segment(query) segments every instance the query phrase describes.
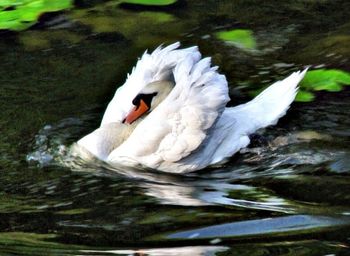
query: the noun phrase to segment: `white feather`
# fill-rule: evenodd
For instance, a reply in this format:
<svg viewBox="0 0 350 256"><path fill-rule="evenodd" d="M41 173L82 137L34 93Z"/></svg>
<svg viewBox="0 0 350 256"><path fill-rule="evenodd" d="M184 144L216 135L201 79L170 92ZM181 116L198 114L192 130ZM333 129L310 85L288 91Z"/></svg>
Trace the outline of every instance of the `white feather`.
<svg viewBox="0 0 350 256"><path fill-rule="evenodd" d="M118 162L120 158L127 156L137 157L141 164L160 169L167 168L165 163L178 161L185 157L198 148L206 137L207 130L212 127L217 119L223 111L229 99L226 79L221 75L210 68L210 59L207 58L197 62L193 56L188 56L178 63L174 70L175 86L167 98L141 122L125 143L110 154L108 160L112 162ZM144 150L150 148L151 146L152 150ZM208 99L207 95L211 95Z"/></svg>
<svg viewBox="0 0 350 256"><path fill-rule="evenodd" d="M275 83L266 89L251 101L247 103L231 108L225 108L225 110L216 124L207 136L207 140L203 144L201 149L194 153L189 157L181 160L181 165L177 168L183 172L187 172L196 169L201 169L209 165L217 164L226 160L242 148L246 147L250 143L249 136L257 130L277 123L278 119L284 115L294 100L298 89L297 86L304 76L307 70L301 72L295 72L283 80Z"/></svg>
<svg viewBox="0 0 350 256"><path fill-rule="evenodd" d="M232 116L241 123L240 127L247 133L249 134L260 128L276 124L279 118L283 116L289 108L291 104L294 100L298 90L298 84L303 78L307 71L307 68L302 72L295 72L283 80L274 83L262 92L250 102L231 108L226 109Z"/></svg>
<svg viewBox="0 0 350 256"><path fill-rule="evenodd" d="M142 56L123 85L117 90L104 115L100 128L78 141L78 145L82 147L99 158L108 162L133 166L140 165L168 172L179 173L187 172L196 170L225 161L236 152L249 144L249 135L259 129L276 123L286 112L293 101L297 92L297 86L307 71L293 73L283 80L275 83L266 89L250 102L231 108L224 108L229 100L227 82L225 76L218 73L216 66L211 68L211 58L202 58L197 46L179 50L180 43L175 43L164 48L159 47L150 54L146 51ZM139 119L129 128L121 122L133 107L132 101L139 92L153 89L150 85L157 81L171 80L175 79L175 85L167 97L143 119Z"/></svg>
<svg viewBox="0 0 350 256"><path fill-rule="evenodd" d="M147 84L155 81L168 79L172 75L172 71L178 62L189 56L193 61L197 61L202 57L197 47L193 47L177 50L181 43L177 42L164 48L159 47L152 53L148 55L147 50L138 61L136 65L132 70L131 74L127 76L125 83L117 90L113 98L109 103L102 119L101 126L108 123L121 122L126 114L133 108L132 101L140 90L141 91Z"/></svg>

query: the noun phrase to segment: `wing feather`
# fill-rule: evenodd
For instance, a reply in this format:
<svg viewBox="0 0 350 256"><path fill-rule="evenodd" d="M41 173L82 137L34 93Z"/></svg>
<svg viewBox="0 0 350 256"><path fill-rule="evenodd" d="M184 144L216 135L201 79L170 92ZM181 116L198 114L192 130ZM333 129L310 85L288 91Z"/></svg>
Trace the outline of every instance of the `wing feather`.
<svg viewBox="0 0 350 256"><path fill-rule="evenodd" d="M135 158L144 165L154 168L161 169L162 165L166 166L166 163L173 163L179 161L193 152L201 145L207 136L208 131L215 123L224 110L226 104L229 100L227 82L225 76L219 74L216 67L211 67L211 58L206 58L199 60L188 54L174 69L175 87L164 101L148 115L146 119L141 122L126 142L114 151L109 158L110 161L118 161L118 159Z"/></svg>
<svg viewBox="0 0 350 256"><path fill-rule="evenodd" d="M167 79L172 75L173 69L177 64L180 61L185 58L190 58L194 61L197 61L202 57L196 46L183 49L177 49L181 44L177 42L164 48L160 46L151 53L145 52L133 68L131 73L127 75L127 78L124 84L118 88L113 98L109 103L102 119L101 125L109 123L120 122L124 119L126 114L133 108L132 101L138 93L140 91L148 84L152 82Z"/></svg>

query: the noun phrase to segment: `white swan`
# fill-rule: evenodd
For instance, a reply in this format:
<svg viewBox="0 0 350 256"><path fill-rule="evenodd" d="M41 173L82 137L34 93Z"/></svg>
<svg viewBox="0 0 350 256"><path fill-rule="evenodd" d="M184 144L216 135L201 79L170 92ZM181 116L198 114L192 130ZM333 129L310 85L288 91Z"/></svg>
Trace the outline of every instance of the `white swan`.
<svg viewBox="0 0 350 256"><path fill-rule="evenodd" d="M283 80L275 83L266 89L250 102L231 108L225 107L229 99L227 82L225 76L218 73L216 67L211 67L211 58L202 58L197 47L178 49L180 43L175 43L165 48L158 47L152 54L145 52L131 72L123 86L118 89L106 110L100 127L77 142L78 146L98 158L111 164L118 164L130 166L142 166L174 173L182 173L202 169L208 166L224 162L240 149L246 147L250 141L248 136L260 128L275 124L286 112L295 97L297 90L297 86L307 71L295 72Z"/></svg>

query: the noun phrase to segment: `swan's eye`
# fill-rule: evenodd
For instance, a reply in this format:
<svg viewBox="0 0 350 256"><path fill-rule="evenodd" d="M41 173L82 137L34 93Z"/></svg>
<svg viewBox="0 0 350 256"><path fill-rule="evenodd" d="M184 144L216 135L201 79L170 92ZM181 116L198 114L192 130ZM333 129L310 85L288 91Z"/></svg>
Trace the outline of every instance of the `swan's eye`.
<svg viewBox="0 0 350 256"><path fill-rule="evenodd" d="M153 97L157 95L157 92L149 94L139 94L133 99L132 104L137 107L139 107L141 99L142 100L143 100L148 107L151 108L151 104Z"/></svg>

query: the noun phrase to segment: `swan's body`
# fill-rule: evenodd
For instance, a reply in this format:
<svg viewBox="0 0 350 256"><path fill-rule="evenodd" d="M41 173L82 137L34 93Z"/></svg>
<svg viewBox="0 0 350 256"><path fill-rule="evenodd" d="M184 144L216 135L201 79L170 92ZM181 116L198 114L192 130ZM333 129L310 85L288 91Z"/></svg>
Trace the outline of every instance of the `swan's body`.
<svg viewBox="0 0 350 256"><path fill-rule="evenodd" d="M102 120L101 127L78 141L78 145L84 148L96 157L107 162L131 166L139 165L168 172L179 173L194 171L205 167L223 162L239 150L249 144L249 135L259 129L276 123L280 117L284 115L295 97L298 84L306 72L296 72L285 79L270 86L254 99L245 104L230 108L225 107L229 100L227 82L225 76L218 73L216 67L210 67L210 58L201 59L201 55L196 47L178 50L179 42L162 49L158 48L151 54L144 54L128 77L124 85L119 88L107 108ZM130 115L141 110L142 102L147 108L148 113L140 118Z"/></svg>

